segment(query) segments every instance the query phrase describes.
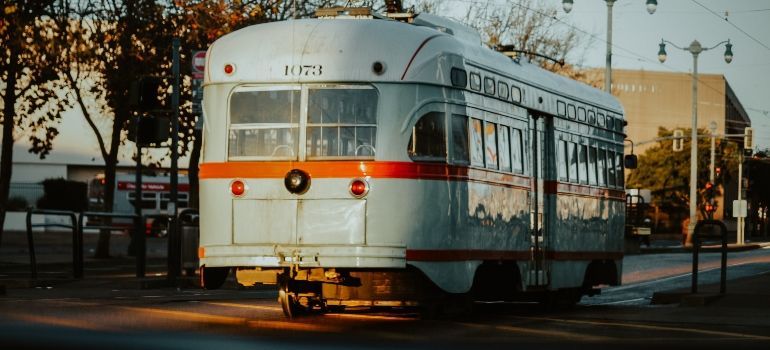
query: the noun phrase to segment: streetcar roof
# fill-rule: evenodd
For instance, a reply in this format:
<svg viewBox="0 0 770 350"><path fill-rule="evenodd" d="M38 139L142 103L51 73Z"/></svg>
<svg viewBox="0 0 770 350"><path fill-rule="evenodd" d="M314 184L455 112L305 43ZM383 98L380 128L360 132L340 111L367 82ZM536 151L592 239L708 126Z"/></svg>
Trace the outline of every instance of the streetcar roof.
<svg viewBox="0 0 770 350"><path fill-rule="evenodd" d="M324 82L408 82L438 84L451 86L449 72L451 67L463 68L467 71L480 71L505 80L516 81L543 91L581 101L622 114L623 108L616 98L602 91L571 79L552 73L524 60L515 61L485 46L475 31L459 23L429 14L419 14L413 24L381 19L305 19L274 22L250 26L224 36L211 46L207 55L205 79L207 83L225 82L286 84ZM378 75L372 69L374 62L384 63L385 71ZM232 65L231 74L225 72L225 65Z"/></svg>

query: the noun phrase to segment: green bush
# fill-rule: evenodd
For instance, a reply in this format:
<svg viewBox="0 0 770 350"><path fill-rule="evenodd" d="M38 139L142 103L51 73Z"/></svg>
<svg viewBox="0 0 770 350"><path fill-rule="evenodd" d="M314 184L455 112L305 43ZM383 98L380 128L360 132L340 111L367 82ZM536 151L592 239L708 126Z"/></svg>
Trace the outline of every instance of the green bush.
<svg viewBox="0 0 770 350"><path fill-rule="evenodd" d="M8 199L7 206L7 210L10 211L26 211L29 204L25 197L18 196L13 196Z"/></svg>
<svg viewBox="0 0 770 350"><path fill-rule="evenodd" d="M42 182L44 189L44 196L38 200L37 205L38 209L68 210L73 211L86 211L88 206L87 189L87 185L85 182L71 181L60 178L58 179L47 179Z"/></svg>

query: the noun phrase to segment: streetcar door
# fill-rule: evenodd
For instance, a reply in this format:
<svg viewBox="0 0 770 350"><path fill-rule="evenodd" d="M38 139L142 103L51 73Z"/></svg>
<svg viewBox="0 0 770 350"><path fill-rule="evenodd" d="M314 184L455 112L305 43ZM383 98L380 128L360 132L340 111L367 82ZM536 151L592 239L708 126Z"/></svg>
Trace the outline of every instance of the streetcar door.
<svg viewBox="0 0 770 350"><path fill-rule="evenodd" d="M550 184L554 184L553 179L554 158L553 141L553 118L536 114L530 114L529 126L530 172L533 180L531 184L531 208L530 255L528 285L533 286L544 286L549 283L548 266L545 254L548 242L550 217L552 216L549 203L554 195L549 190Z"/></svg>

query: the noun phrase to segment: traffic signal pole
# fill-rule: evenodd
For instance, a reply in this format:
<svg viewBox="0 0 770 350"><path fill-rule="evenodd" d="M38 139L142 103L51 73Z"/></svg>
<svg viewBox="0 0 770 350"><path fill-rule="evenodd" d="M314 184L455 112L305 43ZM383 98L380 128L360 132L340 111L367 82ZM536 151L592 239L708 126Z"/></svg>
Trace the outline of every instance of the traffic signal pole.
<svg viewBox="0 0 770 350"><path fill-rule="evenodd" d="M180 59L179 55L180 43L180 39L176 37L173 40L172 49L173 91L172 96L171 107L173 112L171 120L171 145L170 147L171 155L170 198L167 209L169 217L169 230L167 263L168 273L167 277L170 284L175 285L178 277L181 273L181 247L180 236L178 228L178 223L176 219L178 196L178 152L179 134L178 130L180 89Z"/></svg>

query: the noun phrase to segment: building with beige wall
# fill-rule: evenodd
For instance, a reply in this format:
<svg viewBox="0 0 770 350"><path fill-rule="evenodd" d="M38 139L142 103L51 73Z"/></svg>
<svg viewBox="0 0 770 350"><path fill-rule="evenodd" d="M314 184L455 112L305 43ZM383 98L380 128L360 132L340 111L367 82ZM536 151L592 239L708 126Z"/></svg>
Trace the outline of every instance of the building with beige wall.
<svg viewBox="0 0 770 350"><path fill-rule="evenodd" d="M643 154L646 149L655 145L659 127L664 127L670 130L679 128L684 129L690 128L692 124L692 75L688 73L676 73L618 69L613 71L612 94L619 98L625 109L627 124L627 138L635 142L635 154ZM699 74L698 85L698 128L707 129L712 121L716 123L716 134L743 134L745 127L750 126L750 119L724 76L712 74ZM732 181L725 185L723 198L718 198L719 206L716 215L717 220L724 218L729 227L735 227L731 216L732 210L732 200L737 197L737 180L734 176ZM742 147L743 139L733 138ZM603 77L603 71L596 70L596 74Z"/></svg>

